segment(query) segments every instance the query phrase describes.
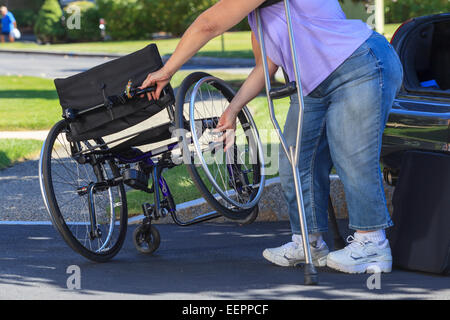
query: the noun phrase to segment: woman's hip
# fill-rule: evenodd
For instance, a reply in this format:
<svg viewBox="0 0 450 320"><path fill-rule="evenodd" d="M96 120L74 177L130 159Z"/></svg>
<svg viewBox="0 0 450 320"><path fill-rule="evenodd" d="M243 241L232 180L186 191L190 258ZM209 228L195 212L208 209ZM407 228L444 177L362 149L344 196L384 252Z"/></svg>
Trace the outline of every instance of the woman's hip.
<svg viewBox="0 0 450 320"><path fill-rule="evenodd" d="M371 37L367 40L340 66L309 96L314 97L328 97L343 89L347 89L354 92L355 96L361 93L359 85L367 89L367 83L371 84L372 90L377 91L381 88L383 90L395 91L397 93L401 85L403 77L403 69L399 58L393 47L389 43L384 36L374 32Z"/></svg>

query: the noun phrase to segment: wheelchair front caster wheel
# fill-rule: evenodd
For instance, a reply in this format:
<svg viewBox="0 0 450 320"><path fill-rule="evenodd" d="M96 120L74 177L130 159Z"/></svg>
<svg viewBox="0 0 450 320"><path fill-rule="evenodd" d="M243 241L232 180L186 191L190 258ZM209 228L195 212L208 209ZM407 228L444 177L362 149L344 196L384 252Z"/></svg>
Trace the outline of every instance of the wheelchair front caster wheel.
<svg viewBox="0 0 450 320"><path fill-rule="evenodd" d="M159 248L160 244L160 234L158 230L152 225L148 226L149 225L139 225L135 230L133 234L133 240L135 247L140 253L147 254L151 254Z"/></svg>

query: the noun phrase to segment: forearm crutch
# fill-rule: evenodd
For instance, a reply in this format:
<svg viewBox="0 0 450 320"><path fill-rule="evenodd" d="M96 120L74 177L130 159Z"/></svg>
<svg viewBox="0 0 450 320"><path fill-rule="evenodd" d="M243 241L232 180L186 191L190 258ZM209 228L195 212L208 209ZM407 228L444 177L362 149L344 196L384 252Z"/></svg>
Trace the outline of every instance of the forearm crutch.
<svg viewBox="0 0 450 320"><path fill-rule="evenodd" d="M295 77L295 82L287 83L283 88L271 88L270 77L262 28L260 13L260 8L256 8L256 15L259 43L261 48L266 90L271 120L274 126L280 141L282 147L291 165L293 173L302 235L305 258L304 277L304 283L307 285L314 285L318 283L318 277L317 272L313 264L312 259L309 240L302 193L301 188L300 175L298 167L300 149L304 107L304 103L298 63L297 55L293 33L289 0L284 0L287 24ZM284 136L283 135L275 115L273 100L291 95L298 94L299 108L299 113L296 142L296 146L288 146Z"/></svg>

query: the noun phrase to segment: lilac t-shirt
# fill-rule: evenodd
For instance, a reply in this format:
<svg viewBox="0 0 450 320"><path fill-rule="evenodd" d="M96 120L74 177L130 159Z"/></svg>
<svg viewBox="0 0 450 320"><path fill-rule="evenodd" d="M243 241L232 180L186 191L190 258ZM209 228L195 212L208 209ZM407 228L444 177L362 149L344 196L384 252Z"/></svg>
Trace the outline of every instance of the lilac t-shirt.
<svg viewBox="0 0 450 320"><path fill-rule="evenodd" d="M363 43L369 38L373 31L363 21L346 19L338 0L291 0L290 4L293 29L304 96L310 93L319 85L335 70ZM260 10L267 55L275 64L284 68L289 76L290 81L295 81L294 71L290 48L284 5L284 1ZM250 27L257 37L256 15L253 11L248 17Z"/></svg>

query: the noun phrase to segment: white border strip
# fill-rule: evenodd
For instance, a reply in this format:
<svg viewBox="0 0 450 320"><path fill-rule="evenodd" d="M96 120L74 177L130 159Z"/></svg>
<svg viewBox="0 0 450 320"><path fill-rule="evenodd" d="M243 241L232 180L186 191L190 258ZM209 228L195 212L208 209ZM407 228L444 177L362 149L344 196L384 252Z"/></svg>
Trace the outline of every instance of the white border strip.
<svg viewBox="0 0 450 320"><path fill-rule="evenodd" d="M52 225L52 222L50 221L0 221L0 225Z"/></svg>

